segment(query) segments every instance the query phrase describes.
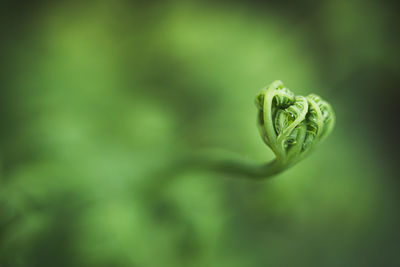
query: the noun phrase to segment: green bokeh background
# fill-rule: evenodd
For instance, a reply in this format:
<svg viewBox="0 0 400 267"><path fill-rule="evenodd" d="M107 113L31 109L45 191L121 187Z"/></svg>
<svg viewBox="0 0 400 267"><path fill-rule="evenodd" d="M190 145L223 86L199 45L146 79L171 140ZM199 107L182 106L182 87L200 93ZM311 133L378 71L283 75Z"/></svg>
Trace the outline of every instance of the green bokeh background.
<svg viewBox="0 0 400 267"><path fill-rule="evenodd" d="M0 267L90 266L200 266L240 267L245 266L399 266L398 189L394 165L397 159L391 141L396 135L394 110L397 87L398 51L394 5L380 1L336 0L294 2L178 1L150 2L125 1L4 2L1 13L1 67L0 228ZM298 94L316 93L329 100L337 114L337 125L332 135L301 163L270 180L260 181L233 178L222 174L195 171L175 172L173 176L162 172L182 155L205 148L216 147L234 151L256 160L269 161L274 155L263 143L257 131L254 98L261 88L278 78Z"/></svg>

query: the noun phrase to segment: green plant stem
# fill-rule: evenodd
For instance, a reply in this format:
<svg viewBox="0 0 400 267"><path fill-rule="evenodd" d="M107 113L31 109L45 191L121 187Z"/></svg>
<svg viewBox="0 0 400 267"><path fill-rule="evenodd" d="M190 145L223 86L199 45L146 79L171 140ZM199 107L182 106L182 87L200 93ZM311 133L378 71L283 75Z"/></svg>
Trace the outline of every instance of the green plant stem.
<svg viewBox="0 0 400 267"><path fill-rule="evenodd" d="M230 161L220 162L215 165L213 169L226 175L236 176L240 176L248 178L258 179L262 179L271 177L281 172L286 169L285 165L280 163L277 159L265 164L259 164L247 162L236 162Z"/></svg>
<svg viewBox="0 0 400 267"><path fill-rule="evenodd" d="M285 164L277 158L268 163L260 163L255 161L229 152L219 151L205 151L203 153L187 157L183 160L177 168L182 170L187 169L202 171L211 171L234 177L238 177L258 179L264 179L275 175L281 172L287 168L287 164Z"/></svg>
<svg viewBox="0 0 400 267"><path fill-rule="evenodd" d="M196 172L217 173L230 178L238 178L258 180L263 180L268 179L281 172L288 169L288 165L281 162L277 158L268 163L260 163L255 161L230 152L218 150L204 150L200 153L192 154L188 154L178 160L176 159L166 164L163 168L159 169L149 177L151 182L145 186L148 188L143 191L149 196L156 195L162 190L168 186L175 179L188 172Z"/></svg>

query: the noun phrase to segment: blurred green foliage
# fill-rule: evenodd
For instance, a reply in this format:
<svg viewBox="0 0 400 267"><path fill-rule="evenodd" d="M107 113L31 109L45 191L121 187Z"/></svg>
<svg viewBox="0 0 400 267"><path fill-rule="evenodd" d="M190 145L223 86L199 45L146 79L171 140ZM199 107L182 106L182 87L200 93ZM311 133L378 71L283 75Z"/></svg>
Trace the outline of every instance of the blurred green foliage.
<svg viewBox="0 0 400 267"><path fill-rule="evenodd" d="M206 2L164 1L151 4L146 2L104 1L47 3L33 9L13 34L3 35L1 113L2 125L0 189L0 267L67 266L358 266L397 266L399 248L392 230L397 222L395 193L386 177L391 174L378 152L374 129L365 117L372 111L362 103L354 103L354 97L363 92L374 91L356 78L365 66L376 65L388 70L394 69L398 61L386 56L396 51L385 23L389 10L381 2L345 1L327 0L306 11L290 5L229 2L223 3ZM256 126L256 110L253 101L260 88L279 78L298 94L316 93L329 100L337 112L337 126L331 137L303 162L273 179L260 182L195 171L170 174L160 172L186 152L206 147L219 147L237 152L260 161L268 161L274 157L259 137Z"/></svg>

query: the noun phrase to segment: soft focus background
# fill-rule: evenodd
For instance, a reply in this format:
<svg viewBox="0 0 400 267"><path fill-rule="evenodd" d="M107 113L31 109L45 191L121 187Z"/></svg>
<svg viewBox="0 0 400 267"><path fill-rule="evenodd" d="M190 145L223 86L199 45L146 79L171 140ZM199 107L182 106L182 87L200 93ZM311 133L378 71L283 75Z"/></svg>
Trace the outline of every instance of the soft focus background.
<svg viewBox="0 0 400 267"><path fill-rule="evenodd" d="M95 267L156 266L240 267L289 266L400 266L400 226L399 205L400 187L395 164L399 163L398 146L399 51L396 1L335 0L291 2L285 1L164 1L1 1L0 9L0 267L91 266ZM263 143L257 131L254 98L260 89L278 78L297 94L317 93L330 101L337 114L337 124L332 136L300 164L270 180L260 182L198 171L163 173L180 155L207 147L217 147L237 152L255 160L269 161L274 155Z"/></svg>

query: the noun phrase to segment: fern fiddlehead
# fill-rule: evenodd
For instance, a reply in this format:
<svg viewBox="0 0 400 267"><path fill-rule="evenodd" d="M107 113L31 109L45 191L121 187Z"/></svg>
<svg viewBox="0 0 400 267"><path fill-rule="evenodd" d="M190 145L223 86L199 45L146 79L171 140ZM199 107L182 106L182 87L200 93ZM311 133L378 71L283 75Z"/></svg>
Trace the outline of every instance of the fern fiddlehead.
<svg viewBox="0 0 400 267"><path fill-rule="evenodd" d="M271 148L277 159L267 164L261 165L245 160L229 160L221 161L216 165L218 170L230 174L239 175L256 178L264 178L272 176L294 165L307 155L312 148L326 138L333 129L335 122L335 115L329 103L325 101L315 94L311 94L307 96L297 96L290 90L284 86L282 82L278 80L272 83L261 91L256 97L255 102L258 109L257 125L261 137L267 146Z"/></svg>
<svg viewBox="0 0 400 267"><path fill-rule="evenodd" d="M306 96L295 96L293 92L286 88L281 81L275 81L256 95L256 105L259 111L257 124L259 129L260 134L265 143L271 148L276 157L274 167L280 171L293 165L305 156L311 149L315 145L327 137L334 127L335 121L335 115L329 103L323 100L318 96L314 94Z"/></svg>
<svg viewBox="0 0 400 267"><path fill-rule="evenodd" d="M265 164L261 164L235 154L229 153L225 151L217 153L211 150L203 151L205 153L185 157L175 169L170 172L178 172L184 169L190 169L195 168L202 169L215 170L224 174L232 176L238 176L252 178L267 178L285 170L297 163L309 153L315 145L319 143L327 137L334 127L335 121L335 115L329 103L325 101L315 94L311 94L307 96L296 96L292 91L285 87L281 81L274 81L256 96L255 103L258 110L257 124L261 137L267 146L271 148L276 157L272 162ZM165 174L165 170L161 173Z"/></svg>

